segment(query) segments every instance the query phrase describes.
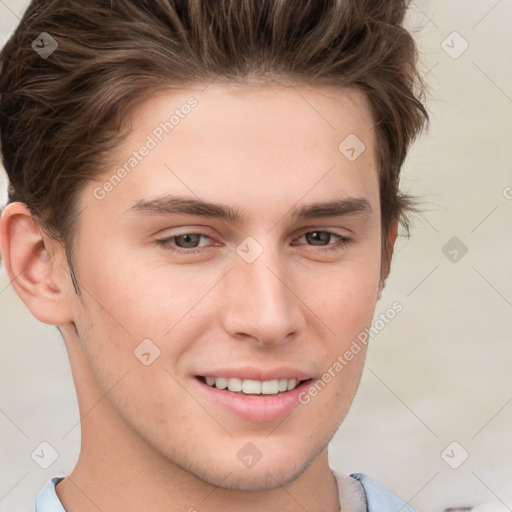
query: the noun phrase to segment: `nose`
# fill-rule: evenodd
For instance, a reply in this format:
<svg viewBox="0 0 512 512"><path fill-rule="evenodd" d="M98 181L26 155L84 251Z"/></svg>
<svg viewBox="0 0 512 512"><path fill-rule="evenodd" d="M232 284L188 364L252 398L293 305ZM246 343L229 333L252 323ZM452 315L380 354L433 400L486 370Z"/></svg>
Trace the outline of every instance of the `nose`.
<svg viewBox="0 0 512 512"><path fill-rule="evenodd" d="M278 249L272 250L266 247L256 260L250 263L235 253L233 260L233 268L223 281L221 291L225 307L222 316L224 328L229 335L240 340L251 340L261 345L273 345L287 341L303 329L305 322L303 311L306 305L295 289L296 274L297 268L293 269L291 264L287 265L283 255L279 255Z"/></svg>

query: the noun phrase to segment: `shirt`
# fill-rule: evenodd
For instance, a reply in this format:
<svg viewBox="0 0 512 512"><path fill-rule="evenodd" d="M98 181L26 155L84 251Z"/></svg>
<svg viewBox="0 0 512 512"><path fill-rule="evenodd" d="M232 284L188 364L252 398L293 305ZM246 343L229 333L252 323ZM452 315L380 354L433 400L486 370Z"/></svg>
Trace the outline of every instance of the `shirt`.
<svg viewBox="0 0 512 512"><path fill-rule="evenodd" d="M349 475L361 484L363 492L361 495L366 502L366 511L364 508L364 503L361 503L358 496L352 495L354 507L360 507L352 509L358 512L415 512L413 508L401 500L372 478L362 473L355 473ZM37 495L35 507L35 512L66 512L59 499L56 493L55 486L64 477L54 477L48 481L41 491ZM331 470L336 479L340 493L340 503L342 499L341 488L346 486L342 480L342 475ZM348 498L345 494L343 499Z"/></svg>

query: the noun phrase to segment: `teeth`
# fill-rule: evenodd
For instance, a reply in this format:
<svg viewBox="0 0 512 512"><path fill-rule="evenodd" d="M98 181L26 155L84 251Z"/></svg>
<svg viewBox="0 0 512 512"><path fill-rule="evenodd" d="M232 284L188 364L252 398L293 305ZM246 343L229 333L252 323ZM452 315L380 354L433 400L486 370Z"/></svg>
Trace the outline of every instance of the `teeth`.
<svg viewBox="0 0 512 512"><path fill-rule="evenodd" d="M224 378L219 378L217 379L213 379L214 382L212 383L219 389L226 389L228 386L228 380Z"/></svg>
<svg viewBox="0 0 512 512"><path fill-rule="evenodd" d="M242 380L238 378L231 378L227 379L227 386L229 391L237 392L242 391L243 387L242 386Z"/></svg>
<svg viewBox="0 0 512 512"><path fill-rule="evenodd" d="M295 379L289 379L288 382L288 390L291 390L295 388L297 384L297 380Z"/></svg>
<svg viewBox="0 0 512 512"><path fill-rule="evenodd" d="M245 379L242 383L242 389L243 393L248 394L261 394L262 383L261 381Z"/></svg>
<svg viewBox="0 0 512 512"><path fill-rule="evenodd" d="M279 392L279 381L277 380L272 380L270 381L263 381L261 384L261 393L264 394L275 394Z"/></svg>
<svg viewBox="0 0 512 512"><path fill-rule="evenodd" d="M279 392L283 392L293 390L301 382L296 379L278 379L263 381L249 379L229 378L220 378L206 377L206 381L207 385L223 390L227 388L229 391L236 392L241 392L245 394L276 394Z"/></svg>
<svg viewBox="0 0 512 512"><path fill-rule="evenodd" d="M278 389L280 392L287 391L288 387L288 379L279 379L278 384Z"/></svg>

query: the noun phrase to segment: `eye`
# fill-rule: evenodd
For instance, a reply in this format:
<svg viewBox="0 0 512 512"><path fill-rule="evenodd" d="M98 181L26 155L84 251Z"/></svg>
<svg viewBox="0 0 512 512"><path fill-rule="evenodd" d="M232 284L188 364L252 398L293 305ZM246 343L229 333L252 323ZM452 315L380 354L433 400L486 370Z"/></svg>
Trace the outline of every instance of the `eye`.
<svg viewBox="0 0 512 512"><path fill-rule="evenodd" d="M202 237L212 240L209 236L204 233L198 232L188 232L179 235L175 235L164 239L160 239L156 241L159 246L178 254L193 254L199 252L198 247L203 247L203 245L197 245Z"/></svg>
<svg viewBox="0 0 512 512"><path fill-rule="evenodd" d="M200 244L201 239L213 240L207 234L200 232L187 232L178 235L174 235L163 239L156 240L157 244L165 249L177 254L184 255L190 255L202 252L203 248L208 246L208 243ZM347 237L331 231L325 230L315 230L304 233L298 240L305 239L307 244L311 247L316 247L318 252L330 252L343 250L350 243L351 239ZM334 238L338 240L333 243L328 242ZM293 247L300 244L296 242L292 242Z"/></svg>
<svg viewBox="0 0 512 512"><path fill-rule="evenodd" d="M312 242L312 247L318 247L321 252L342 250L348 245L351 240L350 238L328 230L316 230L304 233L298 240L305 238L307 242ZM328 243L334 236L338 241L334 243ZM293 245L297 245L295 242Z"/></svg>

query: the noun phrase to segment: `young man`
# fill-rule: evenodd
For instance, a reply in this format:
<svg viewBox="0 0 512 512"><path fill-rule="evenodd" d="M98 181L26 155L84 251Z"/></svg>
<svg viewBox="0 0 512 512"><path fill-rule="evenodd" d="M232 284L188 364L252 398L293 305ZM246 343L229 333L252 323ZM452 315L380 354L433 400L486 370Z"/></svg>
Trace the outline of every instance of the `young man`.
<svg viewBox="0 0 512 512"><path fill-rule="evenodd" d="M34 0L2 54L1 138L4 163L10 180L9 202L2 215L0 229L2 258L16 292L37 319L60 329L69 355L81 416L82 450L72 474L53 478L37 496L37 512L150 511L411 511L410 507L365 474L342 475L328 466L327 445L347 413L359 383L367 348L360 335L368 328L389 271L398 225L412 205L398 190L399 172L408 148L428 116L414 88L418 82L415 42L402 26L406 1L191 0L105 1Z"/></svg>

